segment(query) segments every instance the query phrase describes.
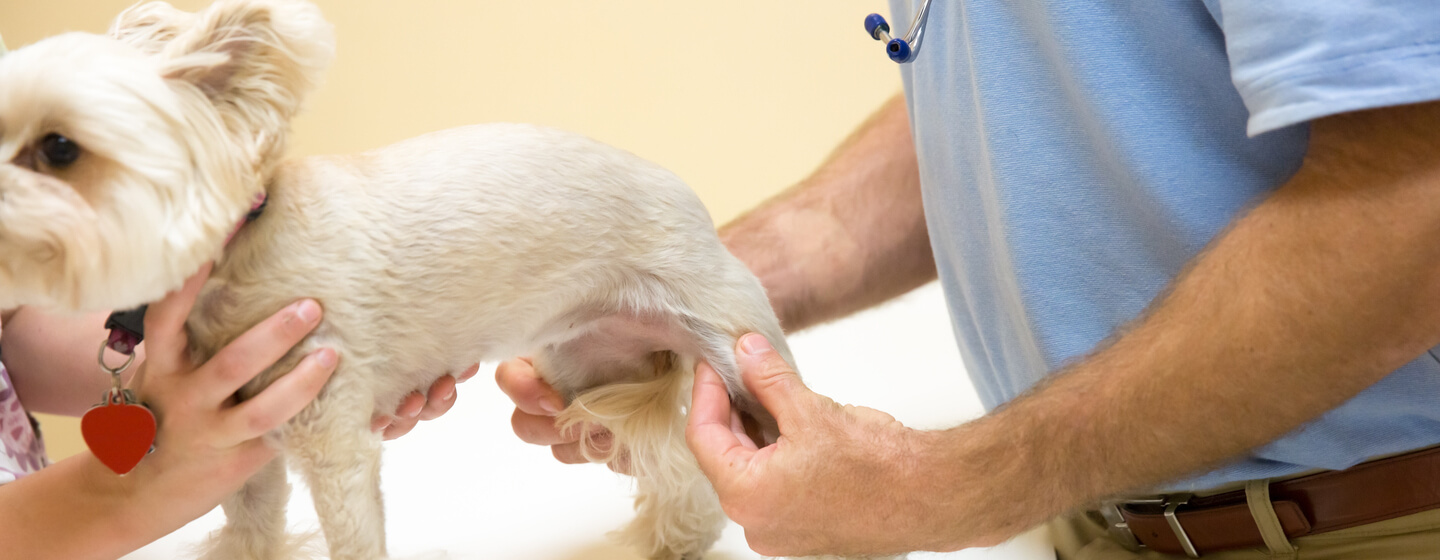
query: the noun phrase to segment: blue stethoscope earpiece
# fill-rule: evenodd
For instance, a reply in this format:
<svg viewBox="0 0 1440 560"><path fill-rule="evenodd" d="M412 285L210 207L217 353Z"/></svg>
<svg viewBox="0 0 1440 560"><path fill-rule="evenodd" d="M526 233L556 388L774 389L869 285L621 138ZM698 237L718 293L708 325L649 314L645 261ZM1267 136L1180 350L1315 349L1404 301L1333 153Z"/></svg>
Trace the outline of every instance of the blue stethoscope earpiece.
<svg viewBox="0 0 1440 560"><path fill-rule="evenodd" d="M931 0L923 0L908 33L905 38L892 38L890 34L890 27L884 17L877 13L869 14L865 19L865 27L867 32L873 39L886 42L886 52L890 59L901 64L912 62L920 51L924 28L927 20Z"/></svg>
<svg viewBox="0 0 1440 560"><path fill-rule="evenodd" d="M913 61L914 57L917 53L911 49L909 43L902 39L892 39L887 45L887 53L890 58L898 63L907 63Z"/></svg>
<svg viewBox="0 0 1440 560"><path fill-rule="evenodd" d="M877 30L882 31L888 34L890 30L889 26L884 17L877 13L872 13L865 17L865 26L867 33L876 40L880 39Z"/></svg>

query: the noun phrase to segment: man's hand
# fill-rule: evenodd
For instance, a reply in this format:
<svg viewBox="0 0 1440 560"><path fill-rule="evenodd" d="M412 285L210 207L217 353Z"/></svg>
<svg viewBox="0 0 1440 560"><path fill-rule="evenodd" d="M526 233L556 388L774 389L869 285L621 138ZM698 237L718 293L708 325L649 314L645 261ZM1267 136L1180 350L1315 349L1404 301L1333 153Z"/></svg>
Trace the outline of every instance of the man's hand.
<svg viewBox="0 0 1440 560"><path fill-rule="evenodd" d="M581 448L581 432L577 430L561 431L555 426L555 417L565 406L562 396L542 378L529 358L517 358L501 363L496 369L496 383L517 406L512 416L512 427L519 439L532 444L550 446L556 459L565 464L580 464L589 462ZM614 472L628 474L628 455L621 449L607 465ZM608 445L612 438L608 431L598 427L589 427L592 431L589 440L592 445ZM592 449L590 455L603 457L609 449Z"/></svg>
<svg viewBox="0 0 1440 560"><path fill-rule="evenodd" d="M475 364L458 376L450 375L442 376L434 382L426 393L415 391L404 397L393 415L376 414L372 420L371 430L375 432L383 432L384 439L391 440L407 434L421 421L433 420L443 415L454 405L457 396L456 385L469 379L478 373L479 365Z"/></svg>
<svg viewBox="0 0 1440 560"><path fill-rule="evenodd" d="M731 408L724 382L707 363L697 367L686 441L714 486L728 516L744 527L748 544L758 553L771 556L806 556L818 554L877 555L938 548L924 533L933 525L925 520L936 512L921 500L936 493L921 468L933 434L909 429L886 413L869 408L837 404L829 398L811 392L762 335L748 334L740 339L736 351L745 384L765 408L777 418L781 435L775 444L760 448L747 436L737 413Z"/></svg>

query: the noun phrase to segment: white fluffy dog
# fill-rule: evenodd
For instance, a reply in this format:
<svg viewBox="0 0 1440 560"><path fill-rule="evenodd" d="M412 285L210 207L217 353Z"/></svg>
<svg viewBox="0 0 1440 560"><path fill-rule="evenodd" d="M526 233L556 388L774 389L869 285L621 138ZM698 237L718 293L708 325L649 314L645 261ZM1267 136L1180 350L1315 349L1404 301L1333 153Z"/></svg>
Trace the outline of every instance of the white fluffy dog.
<svg viewBox="0 0 1440 560"><path fill-rule="evenodd" d="M683 442L684 416L695 361L706 360L727 380L733 400L774 438L776 425L740 383L732 348L737 336L754 330L768 337L788 360L789 351L760 284L721 244L700 201L677 177L651 163L576 135L525 125L476 126L435 133L361 155L281 161L290 120L333 56L332 31L315 6L297 0L221 0L198 14L185 13L161 2L135 6L118 17L108 37L76 33L55 36L0 58L0 308L36 304L71 310L121 309L158 299L211 259L218 262L188 322L194 354L202 361L258 321L300 297L315 297L325 308L324 322L288 356L241 391L252 396L322 344L341 351L340 367L318 399L272 438L285 452L224 505L229 524L214 536L206 558L278 559L294 553L285 533L286 461L307 476L333 559L381 559L386 553L379 481L380 439L368 429L373 411L392 411L405 393L473 363L533 354L538 370L571 401L561 420L605 426L628 452L638 481L637 518L622 536L650 558L699 558L719 535L724 513ZM262 192L269 208L226 246L226 238Z"/></svg>

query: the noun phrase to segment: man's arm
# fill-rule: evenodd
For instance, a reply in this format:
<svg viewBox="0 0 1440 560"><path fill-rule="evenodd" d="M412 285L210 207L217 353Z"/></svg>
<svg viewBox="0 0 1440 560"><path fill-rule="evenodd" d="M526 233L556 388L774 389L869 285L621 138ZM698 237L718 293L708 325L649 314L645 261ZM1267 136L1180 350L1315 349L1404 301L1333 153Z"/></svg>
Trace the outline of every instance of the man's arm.
<svg viewBox="0 0 1440 560"><path fill-rule="evenodd" d="M1281 436L1348 399L1440 341L1440 103L1345 114L1314 122L1307 158L1295 177L1215 239L1146 314L1108 345L985 418L944 432L908 431L877 411L839 406L806 390L774 353L738 351L748 385L781 423L780 443L756 451L740 434L728 435L724 387L703 366L698 374L688 439L733 519L745 527L752 546L762 554L881 553L913 549L944 550L994 544L1063 512L1093 504L1106 497L1146 489L1214 466ZM832 519L827 511L848 512Z"/></svg>
<svg viewBox="0 0 1440 560"><path fill-rule="evenodd" d="M1307 158L1296 176L1212 243L1144 317L1112 344L987 419L940 436L960 455L1008 457L1023 466L1004 486L1026 498L1010 508L1005 534L1042 521L1046 517L1115 494L1147 488L1222 464L1227 459L1274 440L1347 400L1440 342L1440 181L1440 102L1335 116L1314 122ZM1011 453L986 453L1003 440Z"/></svg>
<svg viewBox="0 0 1440 560"><path fill-rule="evenodd" d="M922 208L918 168L903 95L897 95L886 103L833 152L830 158L810 177L721 228L720 235L725 245L759 277L784 328L791 332L851 314L907 292L937 277Z"/></svg>

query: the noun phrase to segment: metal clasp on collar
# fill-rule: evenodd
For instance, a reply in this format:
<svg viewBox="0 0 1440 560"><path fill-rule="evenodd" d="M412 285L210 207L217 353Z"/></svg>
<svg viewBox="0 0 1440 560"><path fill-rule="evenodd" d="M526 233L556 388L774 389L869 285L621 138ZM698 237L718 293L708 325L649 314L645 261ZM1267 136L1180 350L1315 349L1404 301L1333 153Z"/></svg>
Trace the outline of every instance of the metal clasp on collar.
<svg viewBox="0 0 1440 560"><path fill-rule="evenodd" d="M1121 507L1128 505L1145 505L1163 507L1165 519L1188 557L1199 558L1199 554L1180 523L1176 514L1178 507L1186 504L1194 496L1191 494L1178 494L1155 498L1104 502L1099 510L1107 525L1107 530L1116 541L1128 550L1134 552L1145 547L1138 540L1121 513Z"/></svg>

